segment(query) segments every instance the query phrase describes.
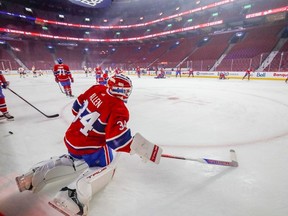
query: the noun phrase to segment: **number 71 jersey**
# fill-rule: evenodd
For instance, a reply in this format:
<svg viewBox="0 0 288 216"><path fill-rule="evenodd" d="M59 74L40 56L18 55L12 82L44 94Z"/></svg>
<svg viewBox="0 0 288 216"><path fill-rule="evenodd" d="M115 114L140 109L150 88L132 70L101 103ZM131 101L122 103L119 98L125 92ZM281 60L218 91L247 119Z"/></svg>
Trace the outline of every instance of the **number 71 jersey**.
<svg viewBox="0 0 288 216"><path fill-rule="evenodd" d="M56 64L58 65L54 65L54 69L53 69L55 77L61 82L65 82L70 80L72 77L69 67L70 66L68 66L64 64Z"/></svg>
<svg viewBox="0 0 288 216"><path fill-rule="evenodd" d="M122 100L111 95L106 86L99 85L95 85L79 96L73 105L72 111L75 116L75 118L66 132L64 140L69 152L75 155L82 155L94 153L107 145L114 150L119 151L130 152L130 147L132 140L131 132L129 128L127 128L127 123L129 120L129 113L125 104Z"/></svg>

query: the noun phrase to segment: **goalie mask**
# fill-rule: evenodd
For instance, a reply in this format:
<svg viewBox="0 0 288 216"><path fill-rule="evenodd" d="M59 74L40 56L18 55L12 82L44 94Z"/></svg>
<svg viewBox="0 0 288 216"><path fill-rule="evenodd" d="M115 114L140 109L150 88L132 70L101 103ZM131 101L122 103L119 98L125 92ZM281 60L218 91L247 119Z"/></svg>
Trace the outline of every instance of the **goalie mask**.
<svg viewBox="0 0 288 216"><path fill-rule="evenodd" d="M113 76L108 80L108 89L110 93L111 94L116 97L121 99L122 100L126 103L132 91L132 82L129 77L126 76L122 74L117 74Z"/></svg>

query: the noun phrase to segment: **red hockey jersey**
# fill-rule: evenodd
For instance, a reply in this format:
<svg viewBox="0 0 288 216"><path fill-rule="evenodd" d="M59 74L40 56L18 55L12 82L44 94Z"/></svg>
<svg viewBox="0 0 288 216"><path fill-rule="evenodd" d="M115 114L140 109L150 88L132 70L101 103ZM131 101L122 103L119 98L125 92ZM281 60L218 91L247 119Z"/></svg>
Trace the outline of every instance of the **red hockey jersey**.
<svg viewBox="0 0 288 216"><path fill-rule="evenodd" d="M96 75L100 75L104 72L102 72L102 68L99 66L95 68L95 73Z"/></svg>
<svg viewBox="0 0 288 216"><path fill-rule="evenodd" d="M7 83L7 82L3 74L0 72L0 85L5 84L3 83Z"/></svg>
<svg viewBox="0 0 288 216"><path fill-rule="evenodd" d="M73 105L72 111L75 116L75 118L66 132L64 140L69 152L74 155L82 155L94 153L106 145L117 151L130 152L130 146L132 142L131 130L126 126L129 119L129 113L127 108L122 100L111 95L106 86L99 85L95 85L79 96Z"/></svg>
<svg viewBox="0 0 288 216"><path fill-rule="evenodd" d="M72 76L70 71L69 66L68 66L64 64L56 64L55 66L54 64L54 69L53 69L55 77L57 78L59 82L65 82L70 80L71 78L72 80Z"/></svg>
<svg viewBox="0 0 288 216"><path fill-rule="evenodd" d="M249 69L246 70L246 74L249 75L250 75L252 71L253 70L249 68Z"/></svg>

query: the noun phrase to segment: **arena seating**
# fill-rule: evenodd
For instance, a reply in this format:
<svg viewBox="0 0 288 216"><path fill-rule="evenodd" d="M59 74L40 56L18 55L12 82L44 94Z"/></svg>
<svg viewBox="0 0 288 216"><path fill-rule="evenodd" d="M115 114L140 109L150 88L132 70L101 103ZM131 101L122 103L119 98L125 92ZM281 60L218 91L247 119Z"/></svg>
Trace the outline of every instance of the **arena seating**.
<svg viewBox="0 0 288 216"><path fill-rule="evenodd" d="M273 60L269 66L265 68L265 71L287 71L288 67L288 42L287 40L283 47L279 50L278 54L275 56Z"/></svg>
<svg viewBox="0 0 288 216"><path fill-rule="evenodd" d="M13 52L14 57L18 59L29 69L34 65L38 68L50 69L56 58L60 57L74 70L81 70L84 65L94 67L98 64L109 66L121 65L125 68L142 67L155 67L162 66L174 68L181 64L182 67L191 66L196 70L210 70L223 53L227 51L226 56L215 70L245 70L249 67L256 69L273 49L279 40L279 34L286 25L285 20L281 21L268 22L263 18L257 18L258 23L253 20L245 20L245 14L253 13L279 7L287 6L287 2L283 0L276 1L270 1L266 4L256 1L248 10L243 10L243 3L224 6L205 10L151 25L128 29L101 29L79 28L57 25L47 25L48 29L42 30L43 26L24 19L3 16L5 22L1 22L0 27L53 35L81 38L125 38L151 35L165 31L171 31L191 26L195 26L219 20L224 20L223 25L201 29L196 29L190 32L160 37L156 37L149 40L142 40L124 43L92 43L77 41L54 40L16 35L7 41L11 50L3 49L0 45L0 67L5 67L7 63L11 69L16 69L20 66L8 52ZM155 5L159 6L146 11L139 11L135 5L131 4L132 10L121 13L114 8L113 10L97 14L101 19L92 19L90 23L85 23L81 15L72 15L66 12L64 22L94 25L125 25L143 23L186 11L187 9L183 7L176 12L174 7L176 3L166 3L170 5L163 15L159 15L163 7L158 1ZM266 71L285 69L287 60L287 42L276 56ZM245 36L234 44L230 50L226 50L231 44L231 39L237 30L232 25L242 24ZM56 20L59 13L51 11L47 13L40 9L34 9L34 15L43 19ZM7 10L13 10L14 13L23 14L23 6L7 3ZM197 5L194 1L186 3L191 7L200 7L216 1L208 0ZM146 15L143 20L138 20L142 13ZM107 23L102 21L106 16L110 18ZM124 19L123 23L119 20L120 15ZM75 43L75 45L65 45L65 43ZM201 40L208 38L206 44ZM192 19L191 23L186 21Z"/></svg>
<svg viewBox="0 0 288 216"><path fill-rule="evenodd" d="M217 70L222 70L226 71L235 70L245 70L250 67L254 68L258 68L260 65L260 60L266 58L273 49L277 43L279 39L279 34L285 25L281 24L282 25L271 25L247 29L245 37L234 45L233 47L221 63L217 68Z"/></svg>
<svg viewBox="0 0 288 216"><path fill-rule="evenodd" d="M19 65L10 55L7 51L7 50L1 47L0 50L0 70L4 70L3 71L7 69L9 70L11 69L15 69L19 67ZM3 46L2 44L1 46Z"/></svg>

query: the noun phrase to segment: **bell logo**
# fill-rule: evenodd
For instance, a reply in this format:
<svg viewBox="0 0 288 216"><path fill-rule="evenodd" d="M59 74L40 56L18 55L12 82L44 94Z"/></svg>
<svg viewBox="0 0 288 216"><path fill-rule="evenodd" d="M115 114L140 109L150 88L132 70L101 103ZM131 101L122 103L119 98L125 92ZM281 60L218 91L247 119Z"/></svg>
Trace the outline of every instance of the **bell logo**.
<svg viewBox="0 0 288 216"><path fill-rule="evenodd" d="M263 73L258 72L256 75L258 77L266 77L266 73L265 72Z"/></svg>

